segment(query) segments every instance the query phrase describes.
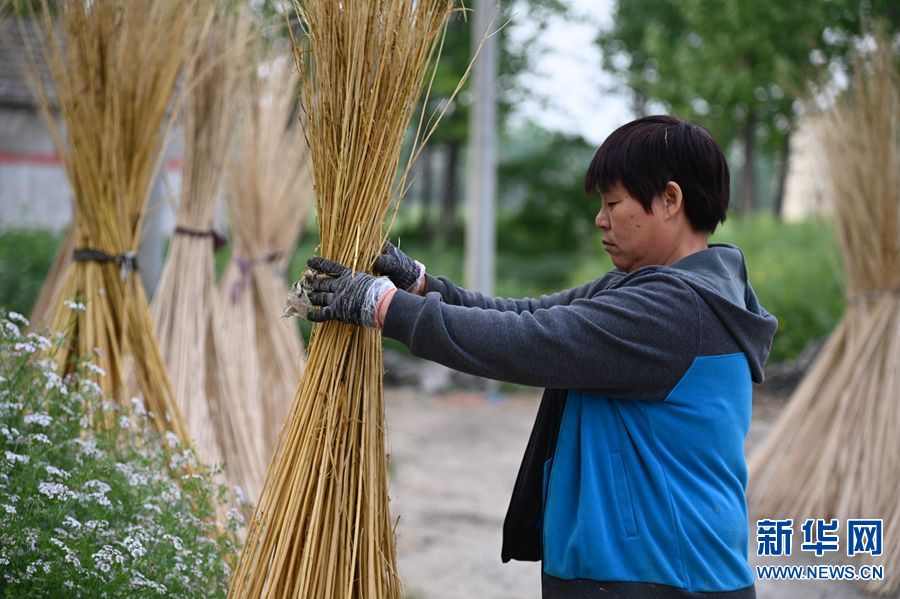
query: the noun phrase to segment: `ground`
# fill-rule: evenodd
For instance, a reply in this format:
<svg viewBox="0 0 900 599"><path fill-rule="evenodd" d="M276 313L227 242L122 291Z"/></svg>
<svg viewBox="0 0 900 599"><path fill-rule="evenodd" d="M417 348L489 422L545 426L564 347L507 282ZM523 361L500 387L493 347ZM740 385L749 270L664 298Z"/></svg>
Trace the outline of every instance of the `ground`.
<svg viewBox="0 0 900 599"><path fill-rule="evenodd" d="M387 391L388 442L391 454L391 511L398 520L397 530L399 567L407 599L536 599L540 597L540 573L538 563L511 562L503 565L500 560L501 529L510 494L538 405L538 395L511 396L499 401L486 401L479 394L457 394L429 397L410 391ZM757 581L757 594L760 599L848 599L865 596L856 589L838 582ZM758 402L748 444L753 444L765 435L779 408L770 402ZM792 556L787 564L802 563Z"/></svg>

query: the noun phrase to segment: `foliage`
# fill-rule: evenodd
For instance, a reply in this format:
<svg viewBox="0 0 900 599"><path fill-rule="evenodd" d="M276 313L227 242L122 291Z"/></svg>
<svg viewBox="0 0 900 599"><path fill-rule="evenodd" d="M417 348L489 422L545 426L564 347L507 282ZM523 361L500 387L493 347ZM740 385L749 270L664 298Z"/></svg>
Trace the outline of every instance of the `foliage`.
<svg viewBox="0 0 900 599"><path fill-rule="evenodd" d="M583 183L586 170L596 150L582 139L559 133L550 133L532 125L526 126L509 137L503 147L498 174L498 186L501 191L498 219L498 241L501 251L508 250L518 253L535 254L550 251L567 251L589 244L594 232L593 219L599 207L599 200L586 195Z"/></svg>
<svg viewBox="0 0 900 599"><path fill-rule="evenodd" d="M29 313L55 257L56 250L60 242L60 238L57 234L37 229L30 230L15 229L4 231L0 236L0 305L18 312Z"/></svg>
<svg viewBox="0 0 900 599"><path fill-rule="evenodd" d="M636 113L647 114L652 102L679 116L706 125L726 151L740 138L742 145L742 162L739 199L744 210L754 207L759 195L755 190L754 161L758 153L779 157L783 172L778 179L784 180L789 135L794 126L797 99L806 96L810 82L826 74L826 67L839 64L847 57L847 51L872 17L886 17L894 27L898 22L897 4L882 0L832 0L825 2L782 2L778 0L621 0L616 3L612 27L598 37L606 68L617 74L633 93Z"/></svg>
<svg viewBox="0 0 900 599"><path fill-rule="evenodd" d="M87 360L79 366L78 373L60 379L50 359L40 357L54 345L44 336L21 332L26 319L12 312L0 318L0 517L0 594L6 597L43 596L128 597L172 596L185 597L225 596L237 544L237 529L242 523L239 513L231 511L225 525L216 522L215 504L224 498L224 489L212 482L212 472L196 464L191 450L181 447L172 433L159 437L140 401L134 398L132 410L102 399L95 379L105 374ZM70 303L71 309L83 309L78 304Z"/></svg>
<svg viewBox="0 0 900 599"><path fill-rule="evenodd" d="M601 34L598 40L604 55L605 66L618 74L633 92L639 112L643 113L648 101L655 100L681 116L704 123L725 146L735 140L748 119L758 124L759 140L771 149L778 148L793 119L794 100L806 92L808 83L826 62L845 56L854 35L858 35L867 15L889 15L888 4L880 0L861 3L849 0L803 3L762 0L750 3L739 0L630 0L617 2L611 29Z"/></svg>
<svg viewBox="0 0 900 599"><path fill-rule="evenodd" d="M770 357L770 364L796 357L808 343L827 336L839 320L844 310L843 269L838 246L830 222L812 220L796 223L784 223L764 214L751 218L728 221L718 229L711 241L732 243L741 248L745 255L750 281L763 307L778 318L779 325Z"/></svg>

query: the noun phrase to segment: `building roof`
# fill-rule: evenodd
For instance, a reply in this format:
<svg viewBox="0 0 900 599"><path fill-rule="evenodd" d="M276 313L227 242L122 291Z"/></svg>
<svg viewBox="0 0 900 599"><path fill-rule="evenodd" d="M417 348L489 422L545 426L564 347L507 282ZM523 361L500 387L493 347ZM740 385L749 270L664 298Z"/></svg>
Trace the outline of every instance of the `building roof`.
<svg viewBox="0 0 900 599"><path fill-rule="evenodd" d="M29 81L32 70L31 60L29 56L29 46L34 49L38 71L52 97L52 80L49 69L41 54L40 49L46 37L43 27L35 21L25 20L20 24L18 18L0 18L0 106L10 106L32 108L37 106L36 96ZM27 41L22 32L23 27Z"/></svg>

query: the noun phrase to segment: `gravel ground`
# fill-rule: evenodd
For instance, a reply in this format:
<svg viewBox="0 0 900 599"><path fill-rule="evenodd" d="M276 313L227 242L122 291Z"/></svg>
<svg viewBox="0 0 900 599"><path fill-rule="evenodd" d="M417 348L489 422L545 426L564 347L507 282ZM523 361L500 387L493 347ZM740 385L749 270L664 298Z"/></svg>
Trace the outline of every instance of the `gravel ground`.
<svg viewBox="0 0 900 599"><path fill-rule="evenodd" d="M388 441L391 453L391 508L395 518L399 516L397 528L399 567L408 599L538 599L540 595L540 571L538 563L511 562L503 565L500 560L501 530L511 490L538 405L538 396L513 396L493 403L476 394L456 394L427 398L410 391L387 390ZM854 588L838 582L757 581L757 594L760 599L847 599L867 597ZM768 402L758 402L748 443L753 444L764 436L778 408ZM795 555L780 564L804 563Z"/></svg>

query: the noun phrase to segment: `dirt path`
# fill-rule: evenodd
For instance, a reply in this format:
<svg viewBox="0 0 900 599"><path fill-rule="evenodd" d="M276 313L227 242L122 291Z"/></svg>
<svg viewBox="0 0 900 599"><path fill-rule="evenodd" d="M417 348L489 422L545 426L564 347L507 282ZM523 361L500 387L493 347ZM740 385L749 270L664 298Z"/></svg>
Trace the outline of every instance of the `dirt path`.
<svg viewBox="0 0 900 599"><path fill-rule="evenodd" d="M511 490L538 405L538 395L511 397L496 403L483 401L481 396L457 394L428 399L409 391L389 391L387 402L388 443L391 450L391 511L400 518L397 530L400 573L405 582L407 599L538 599L540 595L540 572L538 563L511 562L503 565L500 560L501 530ZM855 589L837 582L757 581L757 594L760 599L848 599L866 596ZM764 404L755 410L750 442L754 443L765 434L777 410ZM792 557L790 563L801 563Z"/></svg>

